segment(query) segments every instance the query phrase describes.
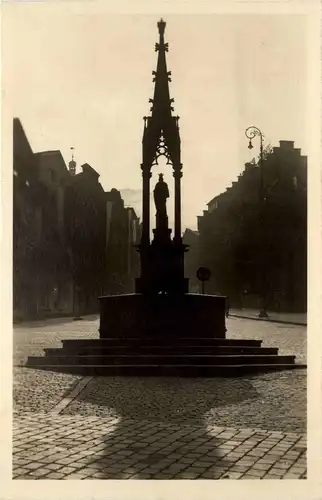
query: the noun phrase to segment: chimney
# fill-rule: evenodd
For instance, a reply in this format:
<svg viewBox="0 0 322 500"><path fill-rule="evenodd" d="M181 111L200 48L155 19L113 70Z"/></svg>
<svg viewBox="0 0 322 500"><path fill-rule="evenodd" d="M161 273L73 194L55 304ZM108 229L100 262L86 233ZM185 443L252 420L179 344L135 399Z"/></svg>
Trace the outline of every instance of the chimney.
<svg viewBox="0 0 322 500"><path fill-rule="evenodd" d="M289 149L287 150L294 149L294 141L281 140L279 141L280 147L280 148L285 149Z"/></svg>

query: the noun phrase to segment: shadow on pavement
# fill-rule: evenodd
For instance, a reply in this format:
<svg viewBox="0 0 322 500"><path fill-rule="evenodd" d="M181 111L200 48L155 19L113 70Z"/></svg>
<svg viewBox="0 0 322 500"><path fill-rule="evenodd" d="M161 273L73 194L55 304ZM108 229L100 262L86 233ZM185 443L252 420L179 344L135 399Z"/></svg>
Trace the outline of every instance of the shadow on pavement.
<svg viewBox="0 0 322 500"><path fill-rule="evenodd" d="M225 456L229 451L224 444L234 433L215 427L216 417L216 407L251 399L260 396L248 380L238 379L210 379L148 378L108 378L100 377L91 381L85 390L64 410L63 415L80 414L115 417L114 423L106 434L100 435L99 461L97 455L84 459L85 470L91 468L91 463L95 462L96 470L99 463L99 469L95 474L95 479L125 479L129 477L140 479L189 479L202 478L215 479L224 474L232 464Z"/></svg>

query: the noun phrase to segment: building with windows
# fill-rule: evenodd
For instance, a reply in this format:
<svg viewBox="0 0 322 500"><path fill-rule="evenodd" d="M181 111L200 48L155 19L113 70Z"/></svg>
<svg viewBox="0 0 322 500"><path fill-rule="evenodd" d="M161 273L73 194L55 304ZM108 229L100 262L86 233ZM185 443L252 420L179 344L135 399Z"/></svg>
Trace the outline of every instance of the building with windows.
<svg viewBox="0 0 322 500"><path fill-rule="evenodd" d="M81 173L76 173L76 164L73 159L67 167L59 150L33 153L19 118L15 119L13 125L13 304L15 321L55 315L71 315L98 312L98 297L105 293L124 293L133 291L134 278L138 273L138 257L135 248L139 231L139 220L131 207L126 208L119 192L114 189L106 193L99 182L99 174L87 163L81 166Z"/></svg>
<svg viewBox="0 0 322 500"><path fill-rule="evenodd" d="M40 291L41 310L45 313L67 314L71 312L73 300L72 281L72 272L70 258L70 249L66 236L65 206L66 202L66 189L70 176L60 150L34 153L35 165L37 169L39 181L43 187L45 195L42 201L42 224L41 237L39 245L41 256L39 263L39 269L41 270Z"/></svg>
<svg viewBox="0 0 322 500"><path fill-rule="evenodd" d="M42 205L45 194L44 188L39 181L33 153L23 128L19 120L15 119L13 125L13 301L14 319L34 317L38 314L40 307L39 301L40 291L39 261L41 260L40 244L42 228Z"/></svg>
<svg viewBox="0 0 322 500"><path fill-rule="evenodd" d="M265 290L269 308L273 310L306 312L307 273L307 157L301 155L301 150L294 147L293 141L280 141L279 147L275 147L263 162L264 202L264 218L260 218L260 169L257 163L247 163L243 172L227 190L211 200L202 216L198 217L200 264L210 268L212 272L211 280L209 286L212 293L221 293L229 296L233 307L259 307L262 290L262 267L265 266Z"/></svg>
<svg viewBox="0 0 322 500"><path fill-rule="evenodd" d="M106 233L107 277L105 293L108 294L134 293L134 282L139 273L140 260L136 247L139 243L140 235L140 227L139 220L133 208L124 206L124 202L119 191L114 189L105 193L107 220L106 219L107 229Z"/></svg>

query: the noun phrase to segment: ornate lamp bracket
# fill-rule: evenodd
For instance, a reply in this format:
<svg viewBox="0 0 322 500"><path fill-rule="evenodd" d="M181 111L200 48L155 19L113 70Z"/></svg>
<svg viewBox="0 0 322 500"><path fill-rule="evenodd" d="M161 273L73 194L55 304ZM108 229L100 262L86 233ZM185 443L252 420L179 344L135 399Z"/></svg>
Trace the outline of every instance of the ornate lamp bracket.
<svg viewBox="0 0 322 500"><path fill-rule="evenodd" d="M263 139L263 135L261 131L258 127L254 126L251 126L247 128L245 132L246 137L249 139L249 149L251 149L253 148L252 141L256 136L259 136L262 144Z"/></svg>

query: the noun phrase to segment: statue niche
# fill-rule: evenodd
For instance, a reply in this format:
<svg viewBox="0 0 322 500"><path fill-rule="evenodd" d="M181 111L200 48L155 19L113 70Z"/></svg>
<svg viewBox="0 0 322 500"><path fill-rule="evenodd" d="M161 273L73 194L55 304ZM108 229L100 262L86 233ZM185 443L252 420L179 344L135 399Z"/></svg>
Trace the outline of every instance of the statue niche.
<svg viewBox="0 0 322 500"><path fill-rule="evenodd" d="M166 202L169 197L169 191L167 183L163 179L163 174L159 174L159 179L155 187L154 192L154 199L156 210L156 230L161 232L166 231L167 235L168 223L167 210L166 206Z"/></svg>
<svg viewBox="0 0 322 500"><path fill-rule="evenodd" d="M166 202L167 198L169 198L169 191L167 183L164 182L163 178L163 174L159 174L159 180L156 185L154 191L154 199L156 210L156 217L167 217Z"/></svg>

